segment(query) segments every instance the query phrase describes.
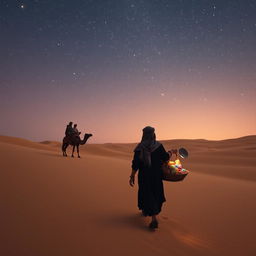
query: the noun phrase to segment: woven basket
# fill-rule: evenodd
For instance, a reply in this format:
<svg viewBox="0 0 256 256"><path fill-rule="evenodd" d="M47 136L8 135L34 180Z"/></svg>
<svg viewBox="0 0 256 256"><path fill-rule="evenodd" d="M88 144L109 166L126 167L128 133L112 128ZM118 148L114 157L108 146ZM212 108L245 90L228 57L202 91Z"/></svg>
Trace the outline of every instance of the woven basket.
<svg viewBox="0 0 256 256"><path fill-rule="evenodd" d="M176 172L173 168L168 165L168 162L164 162L166 163L163 163L162 167L163 175L163 180L167 181L176 182L181 181L186 177L188 173Z"/></svg>

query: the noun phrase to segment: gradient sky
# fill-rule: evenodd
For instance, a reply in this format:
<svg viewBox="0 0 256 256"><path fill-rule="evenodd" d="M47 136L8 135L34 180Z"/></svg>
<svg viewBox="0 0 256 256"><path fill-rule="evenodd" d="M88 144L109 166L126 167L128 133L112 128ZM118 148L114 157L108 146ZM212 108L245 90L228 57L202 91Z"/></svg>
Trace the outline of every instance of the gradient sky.
<svg viewBox="0 0 256 256"><path fill-rule="evenodd" d="M142 128L147 125L155 126L158 139L190 138L223 139L256 134L256 0L218 0L214 1L200 0L100 0L76 0L72 1L60 0L31 0L23 1L1 0L0 5L0 134L26 138L38 141L43 140L62 140L67 122L74 121L82 133L89 132L95 134L90 142L134 142L140 140Z"/></svg>

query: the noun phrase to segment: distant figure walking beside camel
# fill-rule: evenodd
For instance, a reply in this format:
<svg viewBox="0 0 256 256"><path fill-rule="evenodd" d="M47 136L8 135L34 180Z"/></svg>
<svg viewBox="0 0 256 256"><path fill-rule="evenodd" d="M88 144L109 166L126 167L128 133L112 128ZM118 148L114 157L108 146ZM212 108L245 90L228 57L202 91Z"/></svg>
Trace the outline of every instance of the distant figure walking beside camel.
<svg viewBox="0 0 256 256"><path fill-rule="evenodd" d="M73 146L72 153L71 157L74 157L74 152L76 147L77 149L78 158L80 158L79 150L79 146L82 145L86 144L87 140L93 135L91 134L85 134L83 140L81 140L80 136L78 136L82 133L77 130L77 125L76 123L72 128L73 122L69 122L69 123L66 128L65 132L65 136L63 139L62 148L63 156L67 156L66 150L69 145Z"/></svg>

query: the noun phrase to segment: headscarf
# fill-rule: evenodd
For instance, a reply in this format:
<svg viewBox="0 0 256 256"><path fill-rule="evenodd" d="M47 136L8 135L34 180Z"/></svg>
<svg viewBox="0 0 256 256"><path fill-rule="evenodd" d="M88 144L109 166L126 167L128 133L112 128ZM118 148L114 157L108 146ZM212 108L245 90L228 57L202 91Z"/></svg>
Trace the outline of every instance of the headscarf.
<svg viewBox="0 0 256 256"><path fill-rule="evenodd" d="M134 152L136 151L140 151L140 157L141 161L146 165L144 166L150 167L151 165L151 153L155 151L161 144L157 141L156 142L155 129L152 127L148 126L143 129L142 141L141 139L141 141L134 150Z"/></svg>

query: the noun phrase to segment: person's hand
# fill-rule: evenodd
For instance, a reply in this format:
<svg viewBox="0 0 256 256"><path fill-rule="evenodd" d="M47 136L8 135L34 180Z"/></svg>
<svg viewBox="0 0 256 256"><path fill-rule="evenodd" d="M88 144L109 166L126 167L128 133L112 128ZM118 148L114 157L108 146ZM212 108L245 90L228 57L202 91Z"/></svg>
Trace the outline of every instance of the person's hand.
<svg viewBox="0 0 256 256"><path fill-rule="evenodd" d="M133 187L135 182L135 177L136 176L132 175L130 177L129 183L131 187Z"/></svg>
<svg viewBox="0 0 256 256"><path fill-rule="evenodd" d="M170 150L168 151L170 158L172 155L172 151Z"/></svg>
<svg viewBox="0 0 256 256"><path fill-rule="evenodd" d="M171 149L171 151L172 153L177 155L178 151L177 153L177 149Z"/></svg>

